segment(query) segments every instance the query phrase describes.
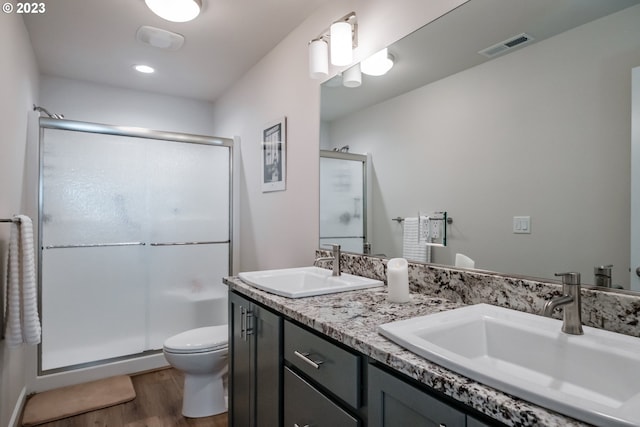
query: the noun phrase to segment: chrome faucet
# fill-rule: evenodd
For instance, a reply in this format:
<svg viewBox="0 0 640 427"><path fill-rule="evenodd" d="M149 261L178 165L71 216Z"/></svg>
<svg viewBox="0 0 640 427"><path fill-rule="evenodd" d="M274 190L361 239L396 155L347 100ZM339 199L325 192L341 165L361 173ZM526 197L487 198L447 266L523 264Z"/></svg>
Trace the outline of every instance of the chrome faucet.
<svg viewBox="0 0 640 427"><path fill-rule="evenodd" d="M320 261L327 261L331 260L333 265L333 269L332 276L341 276L341 245L337 244L330 244L332 251L332 257L325 257L317 258L314 264Z"/></svg>
<svg viewBox="0 0 640 427"><path fill-rule="evenodd" d="M603 265L594 267L594 271L595 285L605 287L612 288L611 278L612 280L612 271L613 265Z"/></svg>
<svg viewBox="0 0 640 427"><path fill-rule="evenodd" d="M583 334L581 318L581 296L580 273L573 272L567 273L556 273L555 276L561 276L563 285L563 295L552 299L545 303L543 311L543 316L551 317L551 316L556 307L563 307L563 320L562 331L568 334L579 335Z"/></svg>

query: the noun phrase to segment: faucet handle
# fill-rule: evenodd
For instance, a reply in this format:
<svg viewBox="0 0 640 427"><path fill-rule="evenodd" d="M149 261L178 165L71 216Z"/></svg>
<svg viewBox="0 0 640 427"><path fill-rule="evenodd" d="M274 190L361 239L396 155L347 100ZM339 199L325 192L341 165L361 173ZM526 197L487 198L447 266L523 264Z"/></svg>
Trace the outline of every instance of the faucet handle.
<svg viewBox="0 0 640 427"><path fill-rule="evenodd" d="M576 272L567 272L565 273L555 273L555 276L560 277L562 277L562 283L568 285L580 285L581 279L580 273Z"/></svg>
<svg viewBox="0 0 640 427"><path fill-rule="evenodd" d="M341 249L341 245L339 244L331 243L333 244L328 244L322 245L322 247L326 248L330 248L329 247L334 251L338 251Z"/></svg>

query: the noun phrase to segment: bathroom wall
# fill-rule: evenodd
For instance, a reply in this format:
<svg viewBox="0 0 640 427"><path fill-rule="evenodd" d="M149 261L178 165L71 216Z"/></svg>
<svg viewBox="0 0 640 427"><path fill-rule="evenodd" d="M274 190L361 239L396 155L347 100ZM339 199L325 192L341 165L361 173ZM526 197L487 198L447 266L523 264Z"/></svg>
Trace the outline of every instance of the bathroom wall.
<svg viewBox="0 0 640 427"><path fill-rule="evenodd" d="M64 114L66 119L117 125L143 127L158 130L208 135L213 135L214 128L211 123L212 104L204 101L158 94L142 91L118 88L106 85L64 78L43 75L41 78L40 103L51 112ZM224 137L229 135L214 135Z"/></svg>
<svg viewBox="0 0 640 427"><path fill-rule="evenodd" d="M556 271L581 271L584 282L593 283L593 265L614 264L613 284L629 284L630 164L631 68L640 64L640 6L635 6L413 91L332 123L327 131L337 147L348 144L354 153L372 152L375 175L373 229L372 245L375 253L402 254L401 228L389 218L430 210L446 209L454 219L447 248L435 248L433 262L452 265L456 251L474 258L477 268L548 278ZM512 233L512 216L531 215L533 233L519 236ZM556 159L574 158L574 162L561 162Z"/></svg>
<svg viewBox="0 0 640 427"><path fill-rule="evenodd" d="M215 102L213 118L217 134L236 134L241 141L240 188L240 271L306 265L312 263L314 251L318 247L319 173L319 127L320 81L309 79L307 43L328 28L331 22L352 11L356 12L358 18L359 46L356 51L356 61L397 40L460 4L464 0L442 0L426 2L419 0L405 0L390 2L386 0L333 0L326 4L291 33L220 98ZM287 116L287 189L283 192L262 193L260 185L260 133L263 125L281 116ZM340 70L332 69L329 74L334 75Z"/></svg>
<svg viewBox="0 0 640 427"><path fill-rule="evenodd" d="M25 180L25 154L27 150L27 119L33 104L38 102L38 81L37 66L27 33L20 15L2 13L0 17L0 50L2 57L0 64L0 138L0 217L9 217L14 214L21 213L32 214L25 192L35 183ZM25 354L33 348L20 347L15 349L6 348L4 340L0 342L0 426L10 426L17 421L19 405L24 397L26 381ZM6 253L9 236L9 224L0 224L0 280L2 284L1 306L4 307L4 289L6 273Z"/></svg>

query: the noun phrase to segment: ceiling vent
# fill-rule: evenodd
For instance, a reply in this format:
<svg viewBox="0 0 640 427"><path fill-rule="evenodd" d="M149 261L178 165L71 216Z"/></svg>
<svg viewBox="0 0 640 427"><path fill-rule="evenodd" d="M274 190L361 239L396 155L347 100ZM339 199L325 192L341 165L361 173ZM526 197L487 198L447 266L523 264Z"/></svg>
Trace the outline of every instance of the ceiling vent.
<svg viewBox="0 0 640 427"><path fill-rule="evenodd" d="M491 58L500 55L517 47L520 47L533 41L535 39L528 34L522 33L480 51L478 53Z"/></svg>
<svg viewBox="0 0 640 427"><path fill-rule="evenodd" d="M160 49L173 50L177 50L183 46L185 39L182 35L158 28L150 26L141 26L136 33L136 39L141 42Z"/></svg>

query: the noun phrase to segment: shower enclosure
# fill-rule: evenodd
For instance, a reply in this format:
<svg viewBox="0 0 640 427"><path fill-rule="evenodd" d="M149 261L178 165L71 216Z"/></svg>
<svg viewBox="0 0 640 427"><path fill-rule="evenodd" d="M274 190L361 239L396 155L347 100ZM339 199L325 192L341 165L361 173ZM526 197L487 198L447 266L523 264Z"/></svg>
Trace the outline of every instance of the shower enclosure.
<svg viewBox="0 0 640 427"><path fill-rule="evenodd" d="M188 329L226 322L226 304L214 304L224 293L222 278L231 272L231 183L232 141L227 139L45 118L40 118L39 278L42 339L39 354L39 374L53 373L158 352L167 337Z"/></svg>
<svg viewBox="0 0 640 427"><path fill-rule="evenodd" d="M336 151L320 150L320 247L326 247L330 244L335 243L340 244L345 251L363 253L369 253L367 241L367 155L362 155Z"/></svg>

